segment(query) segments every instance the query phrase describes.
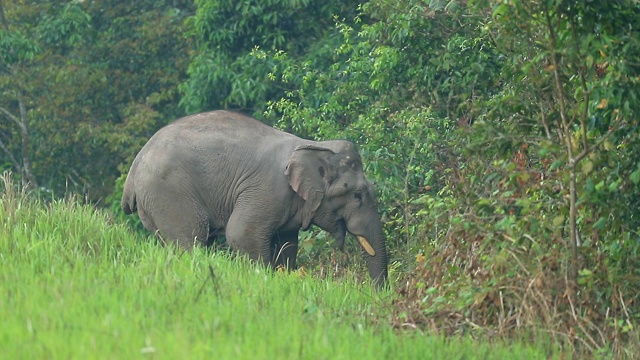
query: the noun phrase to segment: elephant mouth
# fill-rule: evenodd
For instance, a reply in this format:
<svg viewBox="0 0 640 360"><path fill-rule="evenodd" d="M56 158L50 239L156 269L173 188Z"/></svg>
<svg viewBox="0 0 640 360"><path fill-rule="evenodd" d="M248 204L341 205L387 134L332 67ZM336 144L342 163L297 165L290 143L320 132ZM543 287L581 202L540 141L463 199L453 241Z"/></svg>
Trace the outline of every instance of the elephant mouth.
<svg viewBox="0 0 640 360"><path fill-rule="evenodd" d="M347 230L346 224L343 219L337 222L337 230L332 234L336 241L337 245L339 249L343 249L344 245L345 237ZM364 236L353 234L356 238L361 246L367 254L373 257L376 253L369 241Z"/></svg>
<svg viewBox="0 0 640 360"><path fill-rule="evenodd" d="M376 254L375 250L373 248L369 242L366 238L362 236L356 235L356 237L362 248L371 256L375 256Z"/></svg>

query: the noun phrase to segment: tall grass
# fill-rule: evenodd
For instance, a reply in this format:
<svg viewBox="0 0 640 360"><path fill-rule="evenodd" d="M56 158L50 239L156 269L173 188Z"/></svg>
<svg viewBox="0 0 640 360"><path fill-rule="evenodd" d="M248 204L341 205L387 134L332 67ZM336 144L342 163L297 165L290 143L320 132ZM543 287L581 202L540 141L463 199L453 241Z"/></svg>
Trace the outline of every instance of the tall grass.
<svg viewBox="0 0 640 360"><path fill-rule="evenodd" d="M389 319L393 296L391 292L375 291L367 286L348 281L322 280L296 272L286 273L267 271L243 258L198 249L189 254L156 245L154 241L136 236L123 226L112 222L104 213L72 200L54 201L47 204L29 198L15 189L6 175L0 201L0 359L136 358L297 359L435 359L546 358L552 355L539 348L517 344L492 345L464 339L447 340L414 332L402 332L391 328Z"/></svg>

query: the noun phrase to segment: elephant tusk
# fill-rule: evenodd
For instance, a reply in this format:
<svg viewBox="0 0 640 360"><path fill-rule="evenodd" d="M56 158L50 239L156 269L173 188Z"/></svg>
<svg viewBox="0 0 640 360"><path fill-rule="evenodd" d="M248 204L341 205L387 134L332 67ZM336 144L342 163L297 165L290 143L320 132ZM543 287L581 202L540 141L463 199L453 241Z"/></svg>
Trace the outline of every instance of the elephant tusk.
<svg viewBox="0 0 640 360"><path fill-rule="evenodd" d="M375 252L371 245L364 236L356 236L360 244L365 251L371 256L375 256L376 253Z"/></svg>

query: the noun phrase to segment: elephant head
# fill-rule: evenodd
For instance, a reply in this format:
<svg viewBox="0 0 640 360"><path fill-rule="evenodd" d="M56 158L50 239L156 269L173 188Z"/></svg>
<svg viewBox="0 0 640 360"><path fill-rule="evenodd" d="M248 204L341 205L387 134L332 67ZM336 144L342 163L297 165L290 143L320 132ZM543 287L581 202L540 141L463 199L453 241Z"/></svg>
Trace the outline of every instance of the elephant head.
<svg viewBox="0 0 640 360"><path fill-rule="evenodd" d="M387 255L384 235L373 186L364 176L361 159L353 144L349 141L337 140L297 146L290 158L285 172L291 187L304 201L301 211L302 228L305 229L314 224L331 233L340 248L342 248L347 230L356 237L365 253L368 268L371 278L378 284L385 284L387 276Z"/></svg>

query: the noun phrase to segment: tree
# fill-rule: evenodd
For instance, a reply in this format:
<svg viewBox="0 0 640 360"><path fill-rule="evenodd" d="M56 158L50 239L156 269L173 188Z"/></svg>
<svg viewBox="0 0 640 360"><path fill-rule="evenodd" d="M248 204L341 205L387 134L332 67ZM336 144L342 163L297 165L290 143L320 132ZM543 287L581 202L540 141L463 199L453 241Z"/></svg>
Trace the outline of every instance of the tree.
<svg viewBox="0 0 640 360"><path fill-rule="evenodd" d="M93 201L103 200L113 192L114 182L120 173L119 165L129 163L137 151L155 130L183 113L178 106L178 85L184 78L189 45L182 37L182 20L192 12L188 1L89 2L69 2L61 5L53 0L36 4L20 2L8 3L6 21L14 34L22 34L36 51L29 53L30 58L21 60L22 83L15 77L4 76L2 85L5 90L20 88L27 115L26 119L30 135L27 143L34 175L42 187L59 194L69 191L80 191ZM20 132L6 132L5 146L13 155L20 149L12 148ZM18 101L3 96L2 106L17 115ZM10 161L12 169L19 170L16 162Z"/></svg>
<svg viewBox="0 0 640 360"><path fill-rule="evenodd" d="M505 111L513 112L513 105L529 110L516 112L511 121L517 124L534 121L553 149L556 166L566 169L568 176L569 221L568 226L573 264L571 272L573 281L577 282L578 272L583 266L579 263L578 248L582 245L580 239L592 232L584 227L590 222L595 220L596 231L606 220L606 216L580 221L579 202L586 206L602 206L583 190L584 185L604 176L610 184L606 187L614 193L623 188L632 189L638 182L637 161L624 157L615 162L624 168L633 172L612 174L603 161L612 156L616 157L637 143L638 129L635 110L640 104L637 91L640 65L631 60L639 56L640 46L637 40L640 30L640 8L636 2L618 1L606 5L576 1L544 1L540 2L512 1L494 5L493 21L489 29L497 44L503 44L506 37L517 37L517 41L499 46L513 65L509 82L531 79L526 86L514 86L506 89L494 115L503 116ZM535 101L533 107L517 100ZM617 148L618 154L605 154Z"/></svg>
<svg viewBox="0 0 640 360"><path fill-rule="evenodd" d="M308 59L310 54L317 54L323 46L327 45L335 34L333 17L353 19L358 1L279 0L264 2L252 0L233 1L229 0L198 0L196 14L187 21L189 36L196 42L197 50L192 55L188 70L189 78L181 87L182 94L181 105L190 113L220 108L238 109L260 117L267 101L279 98L286 89L269 79L268 75L274 66L272 62L251 55L255 49L270 51L287 51L292 57Z"/></svg>
<svg viewBox="0 0 640 360"><path fill-rule="evenodd" d="M0 104L0 118L4 118L5 122L0 123L0 127L3 131L4 136L0 136L0 148L3 152L10 165L20 175L23 186L37 187L37 181L32 169L31 160L29 117L25 96L25 67L28 62L33 59L38 51L37 45L22 33L11 29L5 13L4 1L0 1L0 50L3 55L0 59L0 70L2 89L2 93L6 103ZM16 137L20 141L11 141ZM19 143L19 146L12 145Z"/></svg>

